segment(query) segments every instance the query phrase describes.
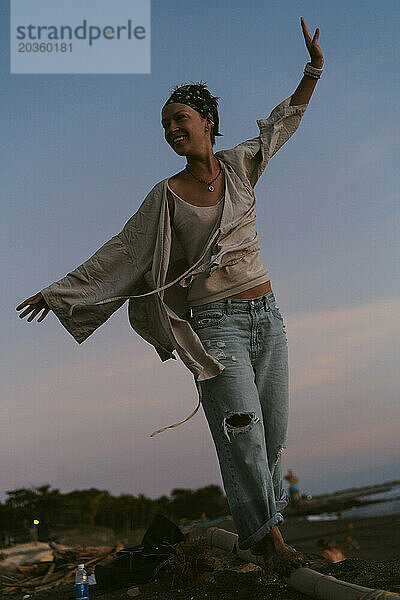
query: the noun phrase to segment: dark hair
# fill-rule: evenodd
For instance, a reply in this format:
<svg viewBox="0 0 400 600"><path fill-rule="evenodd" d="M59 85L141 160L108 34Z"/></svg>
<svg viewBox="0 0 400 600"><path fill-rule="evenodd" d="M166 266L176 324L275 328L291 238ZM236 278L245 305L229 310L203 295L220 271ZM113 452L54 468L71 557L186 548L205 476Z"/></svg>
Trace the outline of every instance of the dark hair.
<svg viewBox="0 0 400 600"><path fill-rule="evenodd" d="M200 92L210 106L213 113L213 120L214 124L212 128L211 127L210 138L213 147L215 144L215 134L218 133L219 125L218 105L218 101L220 97L212 95L206 86L207 82L201 82L194 83L196 82L191 82L188 84L182 83L176 86L172 89L170 93L172 94L183 86L191 85L189 86ZM200 115L204 118L208 118L207 116L198 111Z"/></svg>

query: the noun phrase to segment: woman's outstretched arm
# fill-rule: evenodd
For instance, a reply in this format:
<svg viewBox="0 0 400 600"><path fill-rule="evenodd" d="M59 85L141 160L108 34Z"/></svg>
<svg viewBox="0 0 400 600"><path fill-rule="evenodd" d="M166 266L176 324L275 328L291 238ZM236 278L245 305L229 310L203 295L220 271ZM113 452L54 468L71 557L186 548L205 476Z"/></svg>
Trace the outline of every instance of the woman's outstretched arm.
<svg viewBox="0 0 400 600"><path fill-rule="evenodd" d="M311 65L317 68L322 68L324 63L324 59L322 51L317 42L319 37L319 29L317 27L313 38L310 32L303 17L301 17L301 24L306 45L311 57ZM297 105L308 104L315 87L318 80L308 76L304 75L293 95L291 100L290 105Z"/></svg>

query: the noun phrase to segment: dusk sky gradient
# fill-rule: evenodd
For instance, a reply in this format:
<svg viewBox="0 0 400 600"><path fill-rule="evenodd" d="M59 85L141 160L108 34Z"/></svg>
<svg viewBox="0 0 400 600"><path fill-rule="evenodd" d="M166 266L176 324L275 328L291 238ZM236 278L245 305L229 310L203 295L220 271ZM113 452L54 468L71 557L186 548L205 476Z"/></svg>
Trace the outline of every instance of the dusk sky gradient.
<svg viewBox="0 0 400 600"><path fill-rule="evenodd" d="M399 478L400 382L399 174L400 154L399 52L400 8L399 0L371 1L214 1L153 0L151 7L151 75L10 75L8 1L0 5L1 56L1 143L2 390L0 499L6 490L48 483L62 491L94 487L120 493L157 497L178 487L196 488L215 483L222 486L216 454L202 409L188 423L150 438L151 431L186 418L198 403L192 375L179 360L162 363L153 348L129 327L126 304L80 346L50 313L43 323L20 321L14 306L78 266L123 227L155 183L181 170L186 163L164 142L160 111L174 85L203 80L220 100L220 132L214 151L231 147L258 134L257 118L266 118L277 104L294 92L309 58L299 20L303 15L312 34L320 27L319 43L325 58L324 70L297 132L272 158L256 187L258 232L265 264L287 326L290 358L291 406L287 448L283 456L283 468L296 471L301 489L313 494Z"/></svg>

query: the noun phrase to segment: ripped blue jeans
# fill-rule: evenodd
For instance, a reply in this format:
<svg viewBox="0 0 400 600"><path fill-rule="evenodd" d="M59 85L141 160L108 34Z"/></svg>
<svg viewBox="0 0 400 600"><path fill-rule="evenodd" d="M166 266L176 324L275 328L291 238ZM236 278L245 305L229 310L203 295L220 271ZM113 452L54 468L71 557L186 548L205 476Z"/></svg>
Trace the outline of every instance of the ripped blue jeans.
<svg viewBox="0 0 400 600"><path fill-rule="evenodd" d="M191 308L191 325L198 335L207 351L225 366L225 370L216 377L201 382L202 404L216 448L225 491L238 534L239 549L248 549L270 532L273 526L283 521L281 511L288 503L288 498L282 484L281 455L285 447L288 418L288 361L287 342L283 320L275 301L274 292L269 292L263 296L252 300L244 299L224 299Z"/></svg>

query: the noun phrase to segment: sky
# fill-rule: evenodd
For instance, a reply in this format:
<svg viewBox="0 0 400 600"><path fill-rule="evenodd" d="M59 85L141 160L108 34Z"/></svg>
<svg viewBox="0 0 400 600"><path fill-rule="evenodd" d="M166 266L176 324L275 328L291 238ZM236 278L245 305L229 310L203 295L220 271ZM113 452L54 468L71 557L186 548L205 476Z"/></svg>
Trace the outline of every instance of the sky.
<svg viewBox="0 0 400 600"><path fill-rule="evenodd" d="M212 438L202 409L188 423L150 438L152 431L187 417L198 402L192 375L180 360L161 362L153 348L129 327L126 304L79 346L52 313L41 323L19 320L16 305L75 268L120 230L156 183L182 169L186 163L165 142L160 122L162 106L176 84L203 80L220 100L220 132L214 151L231 147L258 134L257 121L295 91L309 57L299 21L302 15L312 33L320 27L319 44L325 56L324 70L297 131L270 161L256 187L258 232L262 256L287 327L290 367L290 420L282 468L296 471L302 492L315 494L399 478L399 388L400 294L398 225L400 190L398 173L400 120L399 42L400 10L399 0L336 2L296 1L214 1L153 0L151 7L151 74L10 75L9 34L9 2L0 3L1 68L0 119L1 132L1 271L2 388L0 498L9 490L48 483L64 492L94 487L112 492L158 497L176 488L197 488L222 482Z"/></svg>

